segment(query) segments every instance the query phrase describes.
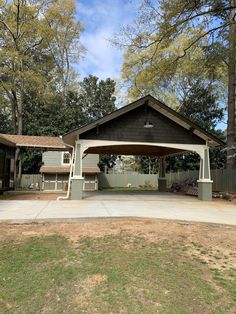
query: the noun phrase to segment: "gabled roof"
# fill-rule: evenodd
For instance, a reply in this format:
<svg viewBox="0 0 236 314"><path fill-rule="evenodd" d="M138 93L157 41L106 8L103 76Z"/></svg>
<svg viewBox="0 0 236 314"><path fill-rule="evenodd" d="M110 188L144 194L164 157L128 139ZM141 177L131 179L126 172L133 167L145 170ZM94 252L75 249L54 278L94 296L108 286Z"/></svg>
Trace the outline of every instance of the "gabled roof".
<svg viewBox="0 0 236 314"><path fill-rule="evenodd" d="M112 120L142 105L146 104L178 124L186 129L190 130L199 137L206 141L208 141L210 146L225 146L225 143L210 133L204 130L200 127L187 118L183 116L160 101L150 95L147 95L105 116L104 117L84 126L73 130L67 133L63 137L63 142L73 145L75 141L79 135L107 122Z"/></svg>
<svg viewBox="0 0 236 314"><path fill-rule="evenodd" d="M11 147L31 148L40 149L38 148L47 149L55 149L64 150L66 147L61 137L40 136L17 135L4 134L0 134L0 143L7 145Z"/></svg>

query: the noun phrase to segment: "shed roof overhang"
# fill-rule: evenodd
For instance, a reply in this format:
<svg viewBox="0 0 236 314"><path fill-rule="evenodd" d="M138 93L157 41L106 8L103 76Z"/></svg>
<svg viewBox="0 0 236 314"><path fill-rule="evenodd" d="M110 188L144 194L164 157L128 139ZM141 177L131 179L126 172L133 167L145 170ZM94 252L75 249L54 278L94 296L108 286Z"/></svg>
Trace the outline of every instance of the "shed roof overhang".
<svg viewBox="0 0 236 314"><path fill-rule="evenodd" d="M69 132L63 136L63 140L66 144L75 145L76 141L84 136L88 132L93 129L98 129L104 125L122 116L128 115L129 112L141 106L146 105L150 107L157 112L177 125L190 132L194 136L198 138L211 147L221 146L225 146L225 143L210 133L204 130L188 119L166 105L153 97L148 95L115 111L108 115L89 124L76 129ZM137 145L135 146L137 154L142 154L165 155L173 154L182 152L182 150L164 149L165 141L162 141L164 147L160 148L151 148L151 142L150 146L140 147ZM135 153L130 145L124 146L123 144L123 148L115 147L111 145L110 147L91 148L86 152L93 153L104 153L125 154L125 153L134 155Z"/></svg>
<svg viewBox="0 0 236 314"><path fill-rule="evenodd" d="M40 173L49 174L56 174L54 173L61 174L69 174L70 172L70 166L65 167L55 166L41 166L40 171ZM83 167L82 169L82 173L89 174L95 174L100 173L100 171L99 167L95 166L97 167Z"/></svg>

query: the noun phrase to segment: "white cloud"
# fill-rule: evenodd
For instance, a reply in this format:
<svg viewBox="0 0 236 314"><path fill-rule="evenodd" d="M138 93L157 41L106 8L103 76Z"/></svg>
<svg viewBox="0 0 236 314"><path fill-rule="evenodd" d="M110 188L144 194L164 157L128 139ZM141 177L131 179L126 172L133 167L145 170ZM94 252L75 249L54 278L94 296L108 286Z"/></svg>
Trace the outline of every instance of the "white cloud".
<svg viewBox="0 0 236 314"><path fill-rule="evenodd" d="M124 0L103 0L105 1L92 0L84 2L81 0L78 2L78 17L85 26L85 30L81 36L81 42L87 50L87 52L84 58L76 67L81 77L83 77L92 74L104 79L108 77L117 78L120 76L120 70L122 62L122 56L123 52L117 48L111 45L109 41L115 33L118 33L122 26L123 26L133 19L135 10L134 2L137 4L140 0L137 0L132 2Z"/></svg>
<svg viewBox="0 0 236 314"><path fill-rule="evenodd" d="M87 6L81 2L78 2L77 0L77 5L79 13L89 17L93 15L94 11L92 7Z"/></svg>
<svg viewBox="0 0 236 314"><path fill-rule="evenodd" d="M102 78L105 78L109 76L114 77L119 76L120 65L121 61L121 52L116 48L111 45L108 39L112 37L113 33L113 29L99 29L97 32L93 33L84 34L81 39L83 45L86 47L87 51L85 58L80 65L83 72L88 72L89 70L90 74L96 75Z"/></svg>

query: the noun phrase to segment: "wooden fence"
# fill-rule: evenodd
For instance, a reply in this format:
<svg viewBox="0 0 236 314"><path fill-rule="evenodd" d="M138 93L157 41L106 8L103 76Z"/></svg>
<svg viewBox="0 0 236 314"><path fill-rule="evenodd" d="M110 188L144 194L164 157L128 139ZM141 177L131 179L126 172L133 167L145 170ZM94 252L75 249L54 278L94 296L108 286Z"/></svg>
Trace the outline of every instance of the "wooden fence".
<svg viewBox="0 0 236 314"><path fill-rule="evenodd" d="M122 187L133 187L146 186L150 185L157 188L158 180L158 174L149 175L147 174L108 174L100 173L98 177L99 187L103 188ZM215 170L211 170L211 175L213 182L213 191L236 192L236 169L232 170L226 169L217 169ZM41 174L23 174L21 180L20 187L23 189L40 189L41 185ZM175 172L176 173L171 172L166 175L168 187L174 182L178 182L190 177L193 178L198 179L199 173L196 169L195 171Z"/></svg>
<svg viewBox="0 0 236 314"><path fill-rule="evenodd" d="M124 174L126 173L120 174L109 174L101 173L98 175L99 187L103 188L122 187L133 187L146 186L150 185L153 187L157 187L157 183L158 177L156 174L152 175L142 174Z"/></svg>
<svg viewBox="0 0 236 314"><path fill-rule="evenodd" d="M22 189L40 190L42 185L42 179L40 174L23 174L21 178L20 187Z"/></svg>
<svg viewBox="0 0 236 314"><path fill-rule="evenodd" d="M232 170L228 169L213 169L215 170L211 170L211 178L213 181L213 191L235 192L236 192L236 169ZM189 177L198 179L199 174L198 170L193 170L195 171L189 171L172 173L168 173L167 175L168 185L169 185L174 182L184 180L185 178L189 178Z"/></svg>
<svg viewBox="0 0 236 314"><path fill-rule="evenodd" d="M153 175L143 174L109 174L99 173L99 186L104 188L113 187L126 187L129 185L133 187L137 187L141 185L150 184L155 187L157 186L158 182L158 174ZM216 169L211 171L211 177L213 181L213 191L236 192L236 169L232 170L226 169ZM197 170L178 172L173 172L166 174L167 180L167 186L170 187L173 182L181 181L187 178L193 178L198 179L199 175L199 171Z"/></svg>

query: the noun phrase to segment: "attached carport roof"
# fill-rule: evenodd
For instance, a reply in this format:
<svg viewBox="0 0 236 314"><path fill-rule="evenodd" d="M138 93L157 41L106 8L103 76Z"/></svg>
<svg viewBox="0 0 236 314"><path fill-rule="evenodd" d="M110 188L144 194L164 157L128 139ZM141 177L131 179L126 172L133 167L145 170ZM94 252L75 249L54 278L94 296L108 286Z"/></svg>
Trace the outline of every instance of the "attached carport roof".
<svg viewBox="0 0 236 314"><path fill-rule="evenodd" d="M78 136L94 128L114 119L142 105L146 104L178 124L184 128L192 132L205 141L208 141L210 146L225 146L225 143L210 133L204 130L190 120L183 116L160 101L156 99L150 95L148 95L142 98L141 98L136 101L129 104L91 123L71 131L67 133L63 136L63 141L73 146L76 140L77 140Z"/></svg>
<svg viewBox="0 0 236 314"><path fill-rule="evenodd" d="M61 137L40 136L17 135L4 134L0 134L0 143L12 147L26 148L29 149L29 148L34 149L41 149L60 150L65 150L66 146L63 141Z"/></svg>

